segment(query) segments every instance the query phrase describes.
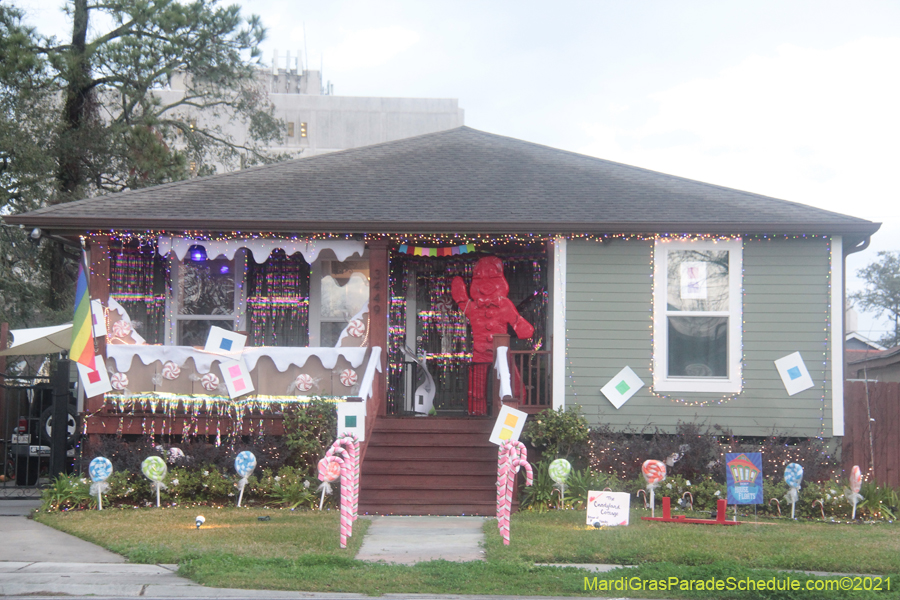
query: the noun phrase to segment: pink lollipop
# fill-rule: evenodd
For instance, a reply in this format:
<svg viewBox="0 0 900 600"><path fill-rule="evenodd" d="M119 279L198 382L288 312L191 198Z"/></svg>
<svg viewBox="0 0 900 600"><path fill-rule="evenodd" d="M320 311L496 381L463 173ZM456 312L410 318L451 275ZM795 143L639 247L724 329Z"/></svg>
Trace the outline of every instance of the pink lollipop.
<svg viewBox="0 0 900 600"><path fill-rule="evenodd" d="M365 324L360 319L354 319L349 322L347 329L347 332L350 336L359 338L365 334Z"/></svg>
<svg viewBox="0 0 900 600"><path fill-rule="evenodd" d="M119 390L123 390L127 387L129 382L127 376L123 373L116 373L111 376L110 380L110 384L114 389Z"/></svg>
<svg viewBox="0 0 900 600"><path fill-rule="evenodd" d="M852 468L850 476L850 487L851 491L855 494L859 494L863 477L859 466L855 465Z"/></svg>
<svg viewBox="0 0 900 600"><path fill-rule="evenodd" d="M306 374L301 374L296 377L294 384L297 390L301 392L306 392L312 389L314 383L313 379L310 375Z"/></svg>
<svg viewBox="0 0 900 600"><path fill-rule="evenodd" d="M112 327L114 336L117 337L126 337L130 335L132 331L132 326L130 322L122 320L115 322Z"/></svg>
<svg viewBox="0 0 900 600"><path fill-rule="evenodd" d="M357 381L358 377L355 371L349 368L344 370L340 374L340 380L343 385L347 387L353 386Z"/></svg>
<svg viewBox="0 0 900 600"><path fill-rule="evenodd" d="M340 477L341 471L342 461L336 457L332 456L327 456L318 462L318 480L329 483L335 481Z"/></svg>
<svg viewBox="0 0 900 600"><path fill-rule="evenodd" d="M215 391L219 386L219 379L214 373L208 373L203 375L201 379L201 384L205 390L210 391Z"/></svg>
<svg viewBox="0 0 900 600"><path fill-rule="evenodd" d="M645 461L642 466L642 472L648 484L652 485L657 484L666 478L666 465L662 462L658 460L654 460L650 459Z"/></svg>
<svg viewBox="0 0 900 600"><path fill-rule="evenodd" d="M162 375L165 379L170 380L174 380L178 378L180 374L180 367L172 361L167 361L164 365L162 371Z"/></svg>

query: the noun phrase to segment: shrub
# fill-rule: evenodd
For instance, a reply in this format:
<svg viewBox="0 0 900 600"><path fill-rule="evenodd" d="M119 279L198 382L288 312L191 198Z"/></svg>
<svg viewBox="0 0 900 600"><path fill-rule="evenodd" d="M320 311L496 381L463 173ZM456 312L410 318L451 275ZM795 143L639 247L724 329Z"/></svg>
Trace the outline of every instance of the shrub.
<svg viewBox="0 0 900 600"><path fill-rule="evenodd" d="M556 458L564 458L578 460L583 456L585 445L589 441L590 432L587 420L581 412L581 408L577 405L558 410L546 409L528 420L522 434L523 439L528 442L536 449L552 460Z"/></svg>
<svg viewBox="0 0 900 600"><path fill-rule="evenodd" d="M318 462L324 455L336 437L337 431L337 414L335 404L319 398L313 398L305 405L297 405L284 413L284 438L286 447L292 452L292 464L301 469L305 476L314 476Z"/></svg>

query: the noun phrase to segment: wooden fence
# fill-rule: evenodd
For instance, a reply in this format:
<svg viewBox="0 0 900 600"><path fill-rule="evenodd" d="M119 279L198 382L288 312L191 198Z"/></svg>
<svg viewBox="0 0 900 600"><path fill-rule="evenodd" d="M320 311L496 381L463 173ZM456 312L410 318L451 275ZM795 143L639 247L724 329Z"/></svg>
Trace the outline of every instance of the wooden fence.
<svg viewBox="0 0 900 600"><path fill-rule="evenodd" d="M860 466L868 481L873 479L879 484L900 487L900 382L860 382L845 382L844 408L845 412L845 433L842 444L842 464L847 475L854 464Z"/></svg>

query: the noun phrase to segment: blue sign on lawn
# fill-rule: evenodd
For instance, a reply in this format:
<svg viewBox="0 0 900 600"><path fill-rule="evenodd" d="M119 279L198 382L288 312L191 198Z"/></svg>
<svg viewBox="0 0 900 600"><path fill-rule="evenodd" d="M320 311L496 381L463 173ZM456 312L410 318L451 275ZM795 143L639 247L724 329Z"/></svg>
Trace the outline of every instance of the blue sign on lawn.
<svg viewBox="0 0 900 600"><path fill-rule="evenodd" d="M761 453L726 453L727 504L763 504L763 481Z"/></svg>

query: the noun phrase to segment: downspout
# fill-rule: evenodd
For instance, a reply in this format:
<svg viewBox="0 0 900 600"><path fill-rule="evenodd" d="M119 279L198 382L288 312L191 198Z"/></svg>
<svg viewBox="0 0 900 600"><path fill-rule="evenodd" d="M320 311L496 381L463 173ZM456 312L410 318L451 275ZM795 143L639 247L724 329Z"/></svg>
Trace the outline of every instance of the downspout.
<svg viewBox="0 0 900 600"><path fill-rule="evenodd" d="M868 385L867 369L864 378L867 420L866 424L868 432L869 452L869 473L874 476L875 465L874 460L874 442L870 404L870 399ZM863 251L869 247L871 240L871 234L854 246L845 250L843 254L842 285L842 314L846 315L846 257L851 254ZM846 370L848 366L846 362L846 340L845 323L841 332L844 351L842 358Z"/></svg>

